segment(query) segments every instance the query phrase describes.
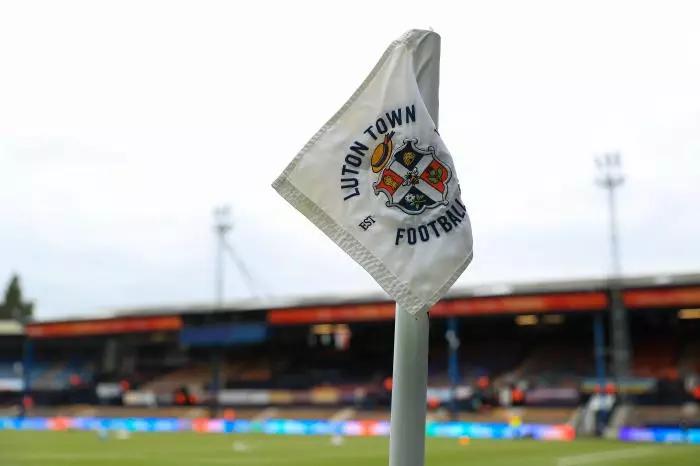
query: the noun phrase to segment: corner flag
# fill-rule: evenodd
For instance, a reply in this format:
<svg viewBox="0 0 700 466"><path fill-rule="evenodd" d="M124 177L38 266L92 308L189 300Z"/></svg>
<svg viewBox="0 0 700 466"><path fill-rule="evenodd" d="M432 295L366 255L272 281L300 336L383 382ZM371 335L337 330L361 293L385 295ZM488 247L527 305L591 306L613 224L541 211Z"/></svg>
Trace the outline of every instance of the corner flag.
<svg viewBox="0 0 700 466"><path fill-rule="evenodd" d="M391 44L364 82L340 110L315 134L272 186L290 203L314 223L368 272L402 309L412 314L427 309L440 299L472 260L472 232L466 208L460 197L460 187L452 158L438 132L438 99L440 36L432 31L412 30Z"/></svg>

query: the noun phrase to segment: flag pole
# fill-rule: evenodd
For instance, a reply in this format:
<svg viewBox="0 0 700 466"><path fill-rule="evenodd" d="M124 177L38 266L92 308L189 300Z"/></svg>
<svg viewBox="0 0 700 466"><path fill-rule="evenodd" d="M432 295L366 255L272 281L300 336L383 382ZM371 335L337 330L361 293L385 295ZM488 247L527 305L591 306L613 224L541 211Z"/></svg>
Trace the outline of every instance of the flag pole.
<svg viewBox="0 0 700 466"><path fill-rule="evenodd" d="M390 445L389 466L423 466L425 455L425 435L428 357L429 316L427 312L420 312L414 315L400 309L397 303L395 319L394 351L391 408Z"/></svg>

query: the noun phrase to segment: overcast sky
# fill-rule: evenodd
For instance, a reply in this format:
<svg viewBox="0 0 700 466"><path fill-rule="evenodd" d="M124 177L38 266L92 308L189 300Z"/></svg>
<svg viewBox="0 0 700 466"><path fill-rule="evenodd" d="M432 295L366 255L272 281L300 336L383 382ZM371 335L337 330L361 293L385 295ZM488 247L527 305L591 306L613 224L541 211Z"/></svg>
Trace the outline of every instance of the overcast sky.
<svg viewBox="0 0 700 466"><path fill-rule="evenodd" d="M3 287L13 272L21 274L27 296L36 301L39 318L86 315L114 308L212 301L214 296L214 241L211 210L218 204L231 204L236 224L231 238L262 292L271 296L372 291L379 289L368 275L271 189L270 183L325 121L340 107L362 81L391 41L410 28L432 28L442 36L440 131L455 160L474 231L475 259L458 283L469 284L601 276L609 271L605 194L595 186L594 156L615 149L622 153L627 181L619 196L623 270L628 274L700 272L700 7L673 1L417 2L172 2L13 2L0 4L0 283ZM251 295L230 262L225 294L231 299Z"/></svg>

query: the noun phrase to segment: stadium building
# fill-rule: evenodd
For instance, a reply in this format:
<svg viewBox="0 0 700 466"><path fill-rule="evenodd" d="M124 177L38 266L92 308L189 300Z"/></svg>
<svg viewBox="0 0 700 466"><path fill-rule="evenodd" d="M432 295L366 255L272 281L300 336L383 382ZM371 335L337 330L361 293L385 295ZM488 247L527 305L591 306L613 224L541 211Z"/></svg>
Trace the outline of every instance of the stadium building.
<svg viewBox="0 0 700 466"><path fill-rule="evenodd" d="M34 322L23 327L14 322L0 324L0 416L155 417L250 419L304 419L388 421L391 390L394 304L380 294L360 296L238 301L219 307L200 305L120 310L100 318ZM430 311L429 419L503 423L518 422L568 426L580 435L638 427L700 428L700 274L628 278L621 282L621 297L628 314L631 355L629 373L622 378L611 375L610 283L602 279L455 288Z"/></svg>

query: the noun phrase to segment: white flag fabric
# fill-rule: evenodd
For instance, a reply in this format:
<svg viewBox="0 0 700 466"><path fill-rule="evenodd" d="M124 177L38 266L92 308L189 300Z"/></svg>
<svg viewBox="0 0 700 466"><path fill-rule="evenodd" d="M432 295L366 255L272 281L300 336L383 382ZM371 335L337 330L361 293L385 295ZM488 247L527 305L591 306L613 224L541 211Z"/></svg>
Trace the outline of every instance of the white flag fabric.
<svg viewBox="0 0 700 466"><path fill-rule="evenodd" d="M426 310L441 298L472 260L472 237L470 221L460 195L460 188L452 159L437 130L440 36L432 31L412 30L391 44L365 81L340 110L316 133L273 184L278 193L313 222L368 272L402 309L412 314Z"/></svg>

